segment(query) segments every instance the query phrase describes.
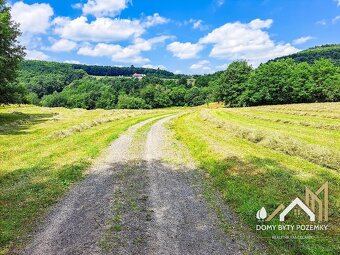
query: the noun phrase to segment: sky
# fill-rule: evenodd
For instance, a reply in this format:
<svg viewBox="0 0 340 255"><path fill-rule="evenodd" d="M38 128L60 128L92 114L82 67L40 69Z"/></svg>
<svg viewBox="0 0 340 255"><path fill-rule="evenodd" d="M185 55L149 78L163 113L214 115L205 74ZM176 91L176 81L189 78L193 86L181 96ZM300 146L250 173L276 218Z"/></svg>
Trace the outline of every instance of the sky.
<svg viewBox="0 0 340 255"><path fill-rule="evenodd" d="M138 66L165 69L176 73L195 74L211 73L225 69L232 61L244 59L255 67L269 59L294 53L304 49L318 45L340 43L340 0L70 0L66 1L48 0L33 0L15 1L7 1L11 8L12 18L19 23L22 34L19 42L26 47L27 59L45 60L72 63L118 66Z"/></svg>

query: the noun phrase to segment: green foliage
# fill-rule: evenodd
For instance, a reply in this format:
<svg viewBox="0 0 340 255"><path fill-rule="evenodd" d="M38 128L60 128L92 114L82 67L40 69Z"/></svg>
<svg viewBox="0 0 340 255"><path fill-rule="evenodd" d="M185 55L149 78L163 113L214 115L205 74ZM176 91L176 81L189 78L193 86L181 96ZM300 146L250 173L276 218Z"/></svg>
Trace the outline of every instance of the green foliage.
<svg viewBox="0 0 340 255"><path fill-rule="evenodd" d="M137 97L129 96L125 94L123 94L119 96L118 99L117 107L121 109L142 109L149 108L144 99Z"/></svg>
<svg viewBox="0 0 340 255"><path fill-rule="evenodd" d="M35 93L41 99L43 96L62 91L65 87L74 81L82 78L87 74L82 70L76 70L72 68L69 64L58 63L54 62L36 61L23 61L21 64L21 68L19 77L19 81L24 84L27 88L29 92Z"/></svg>
<svg viewBox="0 0 340 255"><path fill-rule="evenodd" d="M250 76L252 69L252 67L248 65L247 61L235 61L229 65L226 71L222 73L220 77L218 82L219 86L218 88L220 96L220 98L224 101L226 105L230 105L232 106L237 105L238 99L240 95L244 92L245 88L244 84Z"/></svg>
<svg viewBox="0 0 340 255"><path fill-rule="evenodd" d="M25 91L24 87L16 83L17 72L18 66L24 55L24 48L18 45L18 37L20 36L20 32L17 24L12 21L11 18L10 9L4 0L0 0L0 71L0 103L11 103L16 102L21 103L24 97Z"/></svg>
<svg viewBox="0 0 340 255"><path fill-rule="evenodd" d="M132 65L131 67L123 67L107 66L87 65L75 64L71 64L71 66L75 69L79 69L84 70L87 74L97 76L130 76L136 73L155 76L156 77L167 78L171 78L175 76L174 74L168 71L159 69L143 68L137 68Z"/></svg>
<svg viewBox="0 0 340 255"><path fill-rule="evenodd" d="M43 106L52 107L63 107L76 108L93 109L98 108L111 109L115 106L117 98L117 92L104 80L99 80L91 77L87 77L80 80L75 81L64 89L63 91L59 93L55 91L53 94L49 95L43 97L41 103Z"/></svg>
<svg viewBox="0 0 340 255"><path fill-rule="evenodd" d="M245 61L238 61L230 64L228 68L220 77L217 81L217 98L222 99L227 105L234 106L246 106L297 103L316 102L338 101L340 96L339 89L340 85L339 80L340 68L328 59L324 59L316 60L312 66L305 62L297 63L292 59L284 59L266 63L261 65L256 69L252 71Z"/></svg>
<svg viewBox="0 0 340 255"><path fill-rule="evenodd" d="M305 50L299 52L291 55L282 57L272 60L270 61L278 61L276 60L291 58L298 63L305 62L310 63L308 64L313 64L315 60L318 60L323 58L328 59L337 65L340 66L340 44L335 44L331 45L328 45L318 46Z"/></svg>
<svg viewBox="0 0 340 255"><path fill-rule="evenodd" d="M122 108L130 109L153 108L163 108L173 106L193 106L203 104L209 99L212 92L208 87L199 88L195 87L188 89L182 85L178 85L175 80L169 80L165 81L158 78L151 77L140 80L127 78L113 78L109 77L101 78L96 78L87 76L81 79L76 80L67 86L59 93L55 91L51 94L46 95L41 99L40 104L47 107L57 107L80 108L90 109L101 108L105 109ZM28 100L33 103L39 103L39 99L36 94L31 93Z"/></svg>
<svg viewBox="0 0 340 255"><path fill-rule="evenodd" d="M339 83L340 67L334 64L337 57L337 50L339 45L312 48L309 52L323 52L331 49L335 52L332 60L321 58L312 63L295 61L289 58L266 63L253 70L251 66L245 61L236 61L230 64L226 71L207 75L181 76L170 76L174 79L163 79L169 76L160 70L154 70L149 73L145 69L132 66L123 68L114 67L90 66L40 61L24 61L21 65L19 81L21 91L26 89L31 93L26 97L20 97L18 93L11 93L19 100L51 107L62 106L71 108L76 107L88 109L102 108L106 109L121 108L161 108L173 106L196 106L215 101L222 101L228 106L253 106L258 105L315 102L339 101L340 95ZM149 74L141 80L128 77L91 77L86 74L107 75L130 75L136 72Z"/></svg>

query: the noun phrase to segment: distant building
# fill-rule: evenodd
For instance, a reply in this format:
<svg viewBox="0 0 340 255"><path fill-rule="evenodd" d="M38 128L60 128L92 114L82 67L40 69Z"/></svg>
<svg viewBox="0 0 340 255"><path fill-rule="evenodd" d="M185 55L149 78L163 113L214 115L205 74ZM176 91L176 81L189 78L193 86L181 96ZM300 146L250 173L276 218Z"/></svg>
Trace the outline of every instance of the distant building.
<svg viewBox="0 0 340 255"><path fill-rule="evenodd" d="M143 74L138 74L136 73L131 76L134 78L136 78L141 79L147 75Z"/></svg>

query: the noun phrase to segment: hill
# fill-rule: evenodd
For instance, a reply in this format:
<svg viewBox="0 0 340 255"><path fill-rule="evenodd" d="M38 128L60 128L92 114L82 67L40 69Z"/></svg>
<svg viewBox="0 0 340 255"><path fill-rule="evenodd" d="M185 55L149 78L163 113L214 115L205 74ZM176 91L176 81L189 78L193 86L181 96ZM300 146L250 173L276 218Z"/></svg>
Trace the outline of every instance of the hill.
<svg viewBox="0 0 340 255"><path fill-rule="evenodd" d="M294 59L298 63L302 62L306 62L310 64L311 64L316 60L323 58L329 59L337 65L340 66L340 44L332 44L330 45L325 45L313 47L299 52L294 54L282 57L277 58L270 61L275 61L277 60L290 58Z"/></svg>
<svg viewBox="0 0 340 255"><path fill-rule="evenodd" d="M85 71L88 75L101 76L130 76L135 73L144 74L161 78L171 78L175 77L175 74L171 72L165 70L148 68L139 67L135 67L132 65L129 67L104 66L93 65L75 64L42 61L32 60L26 60L21 63L21 71L34 72L40 71L47 72L51 72L51 67L61 69L70 69L81 70Z"/></svg>

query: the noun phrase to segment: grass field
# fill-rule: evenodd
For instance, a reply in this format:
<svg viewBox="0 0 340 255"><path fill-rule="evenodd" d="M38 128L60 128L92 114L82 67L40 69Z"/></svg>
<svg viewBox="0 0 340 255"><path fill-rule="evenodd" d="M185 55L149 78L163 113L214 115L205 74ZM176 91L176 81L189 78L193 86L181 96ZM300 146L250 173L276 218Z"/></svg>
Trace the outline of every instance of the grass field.
<svg viewBox="0 0 340 255"><path fill-rule="evenodd" d="M273 254L338 254L340 247L340 217L339 213L340 189L340 119L340 103L325 103L323 104L312 104L224 109L203 109L184 115L173 122L171 127L177 134L177 138L189 148L193 156L208 173L213 184L222 194L226 202L230 204L242 219L261 237L268 242ZM301 232L294 232L295 235L312 236L307 239L297 239L277 240L270 238L274 235L279 236L292 234L292 232L262 231L255 231L255 227L258 222L255 216L257 212L263 205L270 214L282 203L287 206L294 198L298 196L304 199L305 185L315 191L327 180L330 186L329 231ZM304 218L300 218L289 221L297 224L303 222ZM276 219L273 223L280 223Z"/></svg>
<svg viewBox="0 0 340 255"><path fill-rule="evenodd" d="M204 106L195 108L172 120L170 126L179 141L183 143L203 170L207 172L207 178L244 222L261 238L268 244L273 254L335 254L339 251L340 199L340 103L323 103L279 106L269 106L245 108L223 108L213 105L209 109ZM10 252L11 244L22 242L41 215L67 191L70 185L82 179L88 167L110 143L129 127L146 119L181 111L180 109L151 110L95 110L89 111L80 109L46 108L31 106L7 106L0 109L0 254ZM325 181L329 181L329 231L325 232L321 231L298 233L313 238L303 239L271 239L273 235L284 235L276 231L255 231L255 227L258 222L255 216L257 211L264 206L270 214L281 203L287 205L297 196L304 198L305 185L315 192ZM296 218L289 221L295 223L302 222L304 218ZM154 121L144 127L149 127ZM271 223L278 223L277 219Z"/></svg>
<svg viewBox="0 0 340 255"><path fill-rule="evenodd" d="M168 114L174 110L97 110L89 111L81 109L45 108L30 106L12 107L0 107L0 233L0 253L7 253L11 243L18 243L31 229L35 222L46 210L52 204L67 190L69 185L81 179L86 169L100 153L105 148L116 138L129 127L137 123L152 117Z"/></svg>

